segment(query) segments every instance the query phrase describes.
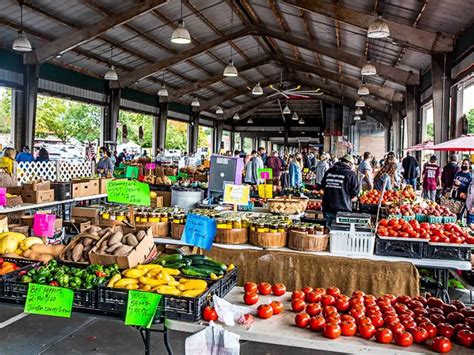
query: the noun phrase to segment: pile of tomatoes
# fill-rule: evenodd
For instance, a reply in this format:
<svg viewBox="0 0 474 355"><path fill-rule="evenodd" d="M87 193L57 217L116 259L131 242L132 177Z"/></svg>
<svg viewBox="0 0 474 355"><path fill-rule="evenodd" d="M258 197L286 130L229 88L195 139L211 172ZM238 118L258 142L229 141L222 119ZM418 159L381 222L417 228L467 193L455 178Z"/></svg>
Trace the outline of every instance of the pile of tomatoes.
<svg viewBox="0 0 474 355"><path fill-rule="evenodd" d="M460 301L454 301L449 304L444 303L441 299L432 297L428 298L403 296L396 297L390 294L377 298L360 291L354 291L351 298L342 294L337 287L311 289L311 287L306 287L302 290L294 291L291 297L291 308L296 312L295 323L298 327L310 329L314 331L322 331L323 335L330 339L335 339L341 336L353 336L357 334L364 339L370 339L374 337L377 342L387 344L394 342L399 346L407 347L413 344L424 344L430 340L432 349L437 352L445 353L452 350L452 341L467 347L474 347L474 309L468 308Z"/></svg>
<svg viewBox="0 0 474 355"><path fill-rule="evenodd" d="M252 282L246 282L244 286L244 303L248 305L252 305L256 304L259 300L259 294L264 296L272 294L276 296L283 296L286 292L286 287L284 284L280 283L271 284L267 282L262 282L257 285L256 283ZM258 306L257 311L257 316L262 319L267 319L275 315L280 314L283 310L283 302L275 300L268 304L262 304Z"/></svg>
<svg viewBox="0 0 474 355"><path fill-rule="evenodd" d="M408 222L402 219L380 219L377 229L377 234L381 237L417 238L429 240L430 242L460 244L465 243L470 244L474 244L474 237L469 235L464 229L455 223L439 224L433 224L425 222L420 223L416 220L412 220Z"/></svg>

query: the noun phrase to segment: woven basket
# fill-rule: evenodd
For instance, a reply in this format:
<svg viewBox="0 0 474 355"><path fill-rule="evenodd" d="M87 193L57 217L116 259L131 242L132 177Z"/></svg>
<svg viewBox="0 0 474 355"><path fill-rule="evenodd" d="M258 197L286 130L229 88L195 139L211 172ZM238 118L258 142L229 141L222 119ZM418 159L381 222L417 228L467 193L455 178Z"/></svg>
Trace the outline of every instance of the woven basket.
<svg viewBox="0 0 474 355"><path fill-rule="evenodd" d="M248 228L240 228L238 229L217 229L216 235L214 239L214 243L227 244L244 244L248 243Z"/></svg>
<svg viewBox="0 0 474 355"><path fill-rule="evenodd" d="M307 251L318 252L327 250L329 239L329 235L325 234L321 235L312 235L305 232L302 232L290 230L288 238L288 247L295 250L302 251Z"/></svg>
<svg viewBox="0 0 474 355"><path fill-rule="evenodd" d="M287 242L287 232L277 233L261 233L254 231L250 231L250 239L249 237L250 244L260 247L265 248L276 248L285 247Z"/></svg>
<svg viewBox="0 0 474 355"><path fill-rule="evenodd" d="M299 214L305 211L309 200L308 198L304 198L296 197L288 196L290 197L281 197L267 200L268 205L270 212L278 214L284 214L288 215L295 214Z"/></svg>
<svg viewBox="0 0 474 355"><path fill-rule="evenodd" d="M185 225L183 224L176 224L172 223L171 228L171 238L179 240L181 239L184 229Z"/></svg>
<svg viewBox="0 0 474 355"><path fill-rule="evenodd" d="M150 227L152 231L152 235L155 237L160 237L167 238L169 235L169 223L167 222L147 222L143 223L141 222L137 222L136 225L138 227Z"/></svg>

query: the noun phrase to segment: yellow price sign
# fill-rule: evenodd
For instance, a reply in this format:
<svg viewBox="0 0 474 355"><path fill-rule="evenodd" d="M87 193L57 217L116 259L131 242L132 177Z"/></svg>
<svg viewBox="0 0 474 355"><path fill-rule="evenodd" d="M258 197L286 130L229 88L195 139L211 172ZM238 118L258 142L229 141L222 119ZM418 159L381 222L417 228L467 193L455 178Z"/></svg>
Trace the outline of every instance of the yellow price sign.
<svg viewBox="0 0 474 355"><path fill-rule="evenodd" d="M248 205L250 197L250 186L240 185L226 184L224 192L224 203L232 204L237 205Z"/></svg>

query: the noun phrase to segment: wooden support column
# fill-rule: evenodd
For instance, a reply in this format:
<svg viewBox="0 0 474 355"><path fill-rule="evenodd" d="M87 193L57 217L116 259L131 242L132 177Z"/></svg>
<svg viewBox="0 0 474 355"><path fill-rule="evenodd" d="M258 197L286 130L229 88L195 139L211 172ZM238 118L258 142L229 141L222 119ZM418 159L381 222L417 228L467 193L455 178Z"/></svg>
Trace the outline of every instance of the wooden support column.
<svg viewBox="0 0 474 355"><path fill-rule="evenodd" d="M399 111L399 105L395 103L392 107L391 111L392 131L392 137L393 145L392 143L393 151L401 155L402 151L401 146L402 146L401 137L402 133L401 132L401 119Z"/></svg>
<svg viewBox="0 0 474 355"><path fill-rule="evenodd" d="M232 155L234 155L235 147L235 132L233 126L232 129L230 131L230 148Z"/></svg>
<svg viewBox="0 0 474 355"><path fill-rule="evenodd" d="M23 91L14 90L14 113L13 132L14 145L17 151L21 151L21 148L26 145L32 149L34 145L35 132L36 112L38 88L39 65L24 65L23 78Z"/></svg>
<svg viewBox="0 0 474 355"><path fill-rule="evenodd" d="M191 120L189 128L189 154L193 154L197 152L198 137L199 131L199 120L200 112L198 107L193 107L191 115Z"/></svg>
<svg viewBox="0 0 474 355"><path fill-rule="evenodd" d="M388 152L393 151L393 123L392 118L390 113L388 113L386 118L387 125L385 127L385 139L386 151Z"/></svg>
<svg viewBox="0 0 474 355"><path fill-rule="evenodd" d="M452 67L451 54L443 53L445 54L432 54L432 77L433 99L434 134L434 143L437 144L447 141L449 136L449 125L450 91L451 82L450 75ZM442 167L447 161L447 154L441 154L440 161Z"/></svg>
<svg viewBox="0 0 474 355"><path fill-rule="evenodd" d="M420 135L421 131L420 122L419 115L420 117L420 91L418 86L409 85L407 86L406 105L406 109L407 117L406 115L407 135L407 147L420 143Z"/></svg>
<svg viewBox="0 0 474 355"><path fill-rule="evenodd" d="M101 145L105 145L106 142L110 142L117 143L117 124L119 120L120 103L121 89L109 89L107 95L107 104L104 111L102 123L102 138Z"/></svg>
<svg viewBox="0 0 474 355"><path fill-rule="evenodd" d="M157 125L158 125L157 130L158 128L157 135L157 139L156 141L157 149L161 149L161 150L165 149L166 140L167 120L168 106L168 102L166 98L161 98L160 96L159 101L160 99L159 106L159 115ZM154 131L155 133L155 129L154 127Z"/></svg>

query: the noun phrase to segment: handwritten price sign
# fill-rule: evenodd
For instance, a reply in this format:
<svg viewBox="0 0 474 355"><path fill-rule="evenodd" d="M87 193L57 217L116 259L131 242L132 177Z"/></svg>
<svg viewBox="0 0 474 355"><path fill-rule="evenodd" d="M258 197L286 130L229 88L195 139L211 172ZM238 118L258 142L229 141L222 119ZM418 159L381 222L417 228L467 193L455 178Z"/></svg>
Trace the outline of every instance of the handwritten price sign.
<svg viewBox="0 0 474 355"><path fill-rule="evenodd" d="M65 288L30 283L28 286L27 298L25 303L24 312L27 313L52 316L70 318L72 309L74 293L73 290Z"/></svg>
<svg viewBox="0 0 474 355"><path fill-rule="evenodd" d="M150 192L148 184L132 180L120 179L118 180L108 181L107 187L108 201L113 202L126 204L146 206L150 206Z"/></svg>
<svg viewBox="0 0 474 355"><path fill-rule="evenodd" d="M207 250L211 249L214 238L216 234L216 224L215 219L204 216L193 214L188 214L185 226L181 240L188 244L190 244Z"/></svg>
<svg viewBox="0 0 474 355"><path fill-rule="evenodd" d="M240 185L226 184L224 191L224 203L227 203L237 205L248 205L250 197L250 187L245 185Z"/></svg>
<svg viewBox="0 0 474 355"><path fill-rule="evenodd" d="M127 311L126 310L125 325L138 326L150 328L153 320L156 314L158 306L162 297L161 295L155 293L138 291L134 290L130 290L128 294Z"/></svg>

